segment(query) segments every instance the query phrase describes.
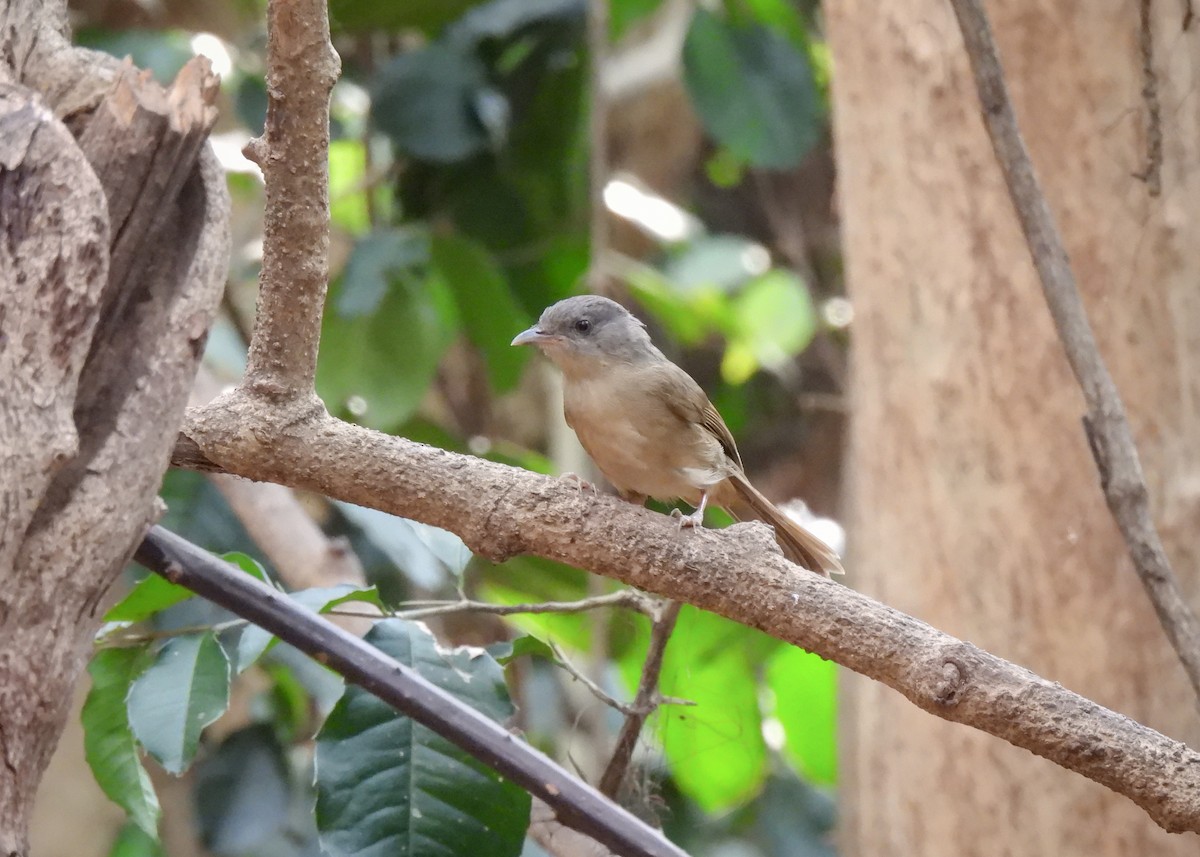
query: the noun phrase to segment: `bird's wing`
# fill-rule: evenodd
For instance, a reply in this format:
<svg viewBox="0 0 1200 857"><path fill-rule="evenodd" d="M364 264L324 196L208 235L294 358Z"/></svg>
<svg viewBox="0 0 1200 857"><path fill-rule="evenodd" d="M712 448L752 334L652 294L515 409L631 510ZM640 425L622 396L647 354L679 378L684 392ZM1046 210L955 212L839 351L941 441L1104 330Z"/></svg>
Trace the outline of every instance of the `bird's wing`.
<svg viewBox="0 0 1200 857"><path fill-rule="evenodd" d="M734 439L723 419L696 381L678 366L668 362L656 373L661 389L661 397L676 416L687 423L698 424L718 440L725 453L741 469L742 465Z"/></svg>

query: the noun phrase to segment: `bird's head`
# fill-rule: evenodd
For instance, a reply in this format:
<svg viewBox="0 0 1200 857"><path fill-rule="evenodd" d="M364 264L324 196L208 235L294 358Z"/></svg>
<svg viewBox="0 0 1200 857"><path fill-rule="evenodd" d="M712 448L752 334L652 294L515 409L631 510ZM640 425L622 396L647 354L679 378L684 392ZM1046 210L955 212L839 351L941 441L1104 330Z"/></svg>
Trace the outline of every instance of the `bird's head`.
<svg viewBox="0 0 1200 857"><path fill-rule="evenodd" d="M583 295L563 300L545 309L536 325L514 337L512 345L535 345L566 374L574 376L584 375L618 362L633 363L657 354L643 323L615 301L597 295Z"/></svg>

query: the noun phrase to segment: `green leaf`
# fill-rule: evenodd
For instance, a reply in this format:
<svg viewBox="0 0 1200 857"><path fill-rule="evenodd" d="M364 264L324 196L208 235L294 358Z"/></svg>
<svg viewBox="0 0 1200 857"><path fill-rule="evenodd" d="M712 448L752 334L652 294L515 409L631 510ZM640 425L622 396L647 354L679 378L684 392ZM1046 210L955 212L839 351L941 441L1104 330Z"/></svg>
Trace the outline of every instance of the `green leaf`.
<svg viewBox="0 0 1200 857"><path fill-rule="evenodd" d="M144 649L108 649L97 652L88 667L92 685L82 709L85 755L97 782L106 795L125 810L131 822L156 841L160 809L151 781L139 758L137 743L130 728L126 707L126 699L135 676L144 662Z"/></svg>
<svg viewBox="0 0 1200 857"><path fill-rule="evenodd" d="M506 392L516 385L530 350L509 346L514 336L533 322L516 303L502 272L486 249L468 238L448 235L434 237L432 248L432 268L455 296L458 311L470 340L482 353L492 387L498 392Z"/></svg>
<svg viewBox="0 0 1200 857"><path fill-rule="evenodd" d="M413 29L421 30L428 36L436 35L444 26L457 18L478 1L476 0L408 0L402 3L380 3L375 0L331 0L329 6L331 22L336 29L361 30L382 30L399 31Z"/></svg>
<svg viewBox="0 0 1200 857"><path fill-rule="evenodd" d="M811 782L833 786L837 780L836 733L837 705L837 681L835 664L794 646L783 646L778 649L767 664L766 680L774 695L775 703L774 715L783 726L786 737L785 751L789 759Z"/></svg>
<svg viewBox="0 0 1200 857"><path fill-rule="evenodd" d="M754 666L759 660L759 647L777 645L759 633L709 613L685 605L666 653L659 687L665 695L694 701L695 707L667 706L660 711L658 732L675 781L679 788L708 812L724 811L755 796L768 774L766 745L762 737L758 682ZM634 671L622 662L627 681L640 671L640 659Z"/></svg>
<svg viewBox="0 0 1200 857"><path fill-rule="evenodd" d="M704 126L711 136L739 157L758 167L781 169L793 167L815 146L823 129L823 110L808 56L785 37L763 25L737 26L702 8L695 12L683 48L684 82Z"/></svg>
<svg viewBox="0 0 1200 857"><path fill-rule="evenodd" d="M250 555L237 551L222 553L220 558L234 565L247 574L265 583L271 584L270 578L262 564Z"/></svg>
<svg viewBox="0 0 1200 857"><path fill-rule="evenodd" d="M402 53L379 73L372 100L371 115L376 126L390 138L398 150L413 158L443 164L458 162L489 149L493 135L481 120L477 108L491 96L503 98L490 88L485 67L470 47L434 41L424 47Z"/></svg>
<svg viewBox="0 0 1200 857"><path fill-rule="evenodd" d="M157 837L149 835L137 825L132 823L126 823L120 830L109 852L108 857L166 857L163 845Z"/></svg>
<svg viewBox="0 0 1200 857"><path fill-rule="evenodd" d="M195 817L201 842L207 851L220 855L252 854L272 837L284 830L287 824L291 791L283 748L279 744L271 725L259 724L235 732L225 739L213 754L196 766L194 795Z"/></svg>
<svg viewBox="0 0 1200 857"><path fill-rule="evenodd" d="M230 663L212 632L173 638L159 651L154 663L133 682L128 698L129 722L134 734L149 753L170 773L180 774L189 766L197 750L202 730L220 716L228 705Z"/></svg>
<svg viewBox="0 0 1200 857"><path fill-rule="evenodd" d="M146 619L164 609L192 597L194 593L182 586L173 583L157 574L151 573L135 584L127 595L107 612L104 618L106 622L137 622Z"/></svg>
<svg viewBox="0 0 1200 857"><path fill-rule="evenodd" d="M410 277L419 278L430 257L430 239L427 231L421 228L398 228L371 233L358 241L348 261L340 282L334 307L340 317L347 319L371 315L378 310L391 285L398 280Z"/></svg>
<svg viewBox="0 0 1200 857"><path fill-rule="evenodd" d="M530 811L529 795L427 728L415 723L361 688L348 687L319 734L317 745L317 821L323 847L334 857L372 857L376 855L447 857L478 854L499 857L520 854ZM494 719L504 720L513 714L500 667L491 657L465 649L441 650L431 635L416 623L388 620L376 624L365 640Z"/></svg>
<svg viewBox="0 0 1200 857"><path fill-rule="evenodd" d="M383 605L376 587L361 588L350 584L337 584L330 587L316 587L289 593L288 597L310 611L323 614L339 605L351 602L367 603L382 609ZM238 675L257 661L269 649L279 641L270 631L253 624L244 628L237 641L235 670Z"/></svg>
<svg viewBox="0 0 1200 857"><path fill-rule="evenodd" d="M501 604L513 604L546 601L569 601L584 598L588 593L586 573L572 567L533 556L514 557L500 565L484 567L478 590L481 598ZM583 614L517 614L505 618L518 628L541 638L564 644L581 651L587 651L590 646L591 620Z"/></svg>
<svg viewBox="0 0 1200 857"><path fill-rule="evenodd" d="M402 268L408 249L405 239L393 232L367 237L356 249L354 254L382 252L376 242L390 242L392 266L376 267L380 277L367 285L349 280L350 266L343 281L335 284L330 297L337 308L344 288L359 290L384 284L384 293L371 313L348 317L337 311L327 311L324 316L317 376L317 391L331 410L349 412L366 426L387 430L412 417L434 378L440 359L457 334L458 322L452 294L438 277L423 278ZM357 295L352 303L356 310L364 306Z"/></svg>
<svg viewBox="0 0 1200 857"><path fill-rule="evenodd" d="M370 219L367 196L372 191L365 186L366 170L366 160L365 147L361 141L350 139L332 140L329 147L329 172L330 216L333 223L354 235L362 235L370 230Z"/></svg>
<svg viewBox="0 0 1200 857"><path fill-rule="evenodd" d="M783 269L775 269L750 282L733 300L732 308L736 333L729 338L727 350L722 363L722 374L726 381L735 384L743 383L757 368L778 369L810 344L817 330L816 312L807 288L795 275Z"/></svg>
<svg viewBox="0 0 1200 857"><path fill-rule="evenodd" d="M549 645L537 637L530 635L524 635L511 641L505 641L489 648L489 652L501 666L506 666L517 658L524 656L537 657L556 663L558 659Z"/></svg>

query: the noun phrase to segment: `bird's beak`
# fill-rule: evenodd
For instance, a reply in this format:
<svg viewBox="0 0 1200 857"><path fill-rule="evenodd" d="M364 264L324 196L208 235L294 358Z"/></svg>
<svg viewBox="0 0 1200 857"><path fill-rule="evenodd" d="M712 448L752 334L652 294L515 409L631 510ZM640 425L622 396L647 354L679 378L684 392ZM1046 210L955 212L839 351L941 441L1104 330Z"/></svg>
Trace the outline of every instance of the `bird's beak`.
<svg viewBox="0 0 1200 857"><path fill-rule="evenodd" d="M543 332L536 325L517 335L511 342L511 346L534 345L539 345L548 341L552 338Z"/></svg>

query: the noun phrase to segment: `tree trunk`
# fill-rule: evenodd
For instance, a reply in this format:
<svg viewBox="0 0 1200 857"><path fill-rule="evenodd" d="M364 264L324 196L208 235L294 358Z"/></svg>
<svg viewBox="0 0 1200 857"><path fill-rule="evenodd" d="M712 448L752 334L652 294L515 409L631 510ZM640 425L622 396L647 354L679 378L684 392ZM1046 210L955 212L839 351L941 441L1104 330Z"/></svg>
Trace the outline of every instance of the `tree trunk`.
<svg viewBox="0 0 1200 857"><path fill-rule="evenodd" d="M1058 344L987 137L955 20L944 0L840 1L826 5L834 66L835 129L848 280L855 307L849 490L852 543L849 584L1196 747L1200 742L1197 702L1159 626L1107 511L1082 427L1083 401ZM1190 596L1196 594L1200 504L1200 253L1200 103L1194 91L1200 27L1182 31L1182 4L1153 3L1153 62L1161 111L1161 196L1134 174L1145 171L1152 145L1137 1L1003 2L988 3L1019 121L1066 242L1099 342L1129 408L1163 539ZM880 685L850 677L844 739L844 842L846 855L1195 854L1200 838L1164 834L1133 804L1083 779L980 733L930 717Z"/></svg>
<svg viewBox="0 0 1200 857"><path fill-rule="evenodd" d="M10 0L0 5L0 323L0 665L0 856L27 854L29 816L38 784L63 726L71 695L100 619L96 606L155 516L154 503L220 293L227 261L227 201L223 176L204 144L214 119L215 79L200 65L189 65L172 95L108 57L71 48L63 38L66 5Z"/></svg>

